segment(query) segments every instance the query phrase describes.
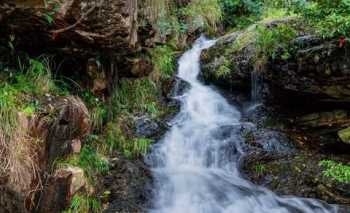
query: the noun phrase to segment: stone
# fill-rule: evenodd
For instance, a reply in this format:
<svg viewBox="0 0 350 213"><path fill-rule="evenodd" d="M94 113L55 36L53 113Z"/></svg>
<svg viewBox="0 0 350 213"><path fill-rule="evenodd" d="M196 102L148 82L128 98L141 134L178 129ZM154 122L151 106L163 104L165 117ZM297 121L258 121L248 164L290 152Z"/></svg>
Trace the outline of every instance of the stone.
<svg viewBox="0 0 350 213"><path fill-rule="evenodd" d="M56 176L60 176L63 174L69 173L71 174L71 178L69 182L68 189L69 187L68 193L69 191L69 196L71 197L77 192L85 186L86 186L87 183L84 175L84 171L81 168L77 167L73 167L69 166L69 167L61 169L56 172Z"/></svg>
<svg viewBox="0 0 350 213"><path fill-rule="evenodd" d="M137 137L141 137L145 138L152 137L158 134L160 128L159 124L155 121L146 116L142 116L137 118L136 118L135 122L136 134Z"/></svg>
<svg viewBox="0 0 350 213"><path fill-rule="evenodd" d="M60 212L67 208L72 198L77 192L81 190L86 186L87 186L87 182L82 169L78 167L68 167L66 168L58 169L53 176L48 177L47 183L45 186L44 191L41 197L41 201L39 207L39 213L53 212Z"/></svg>
<svg viewBox="0 0 350 213"><path fill-rule="evenodd" d="M342 130L341 129L338 133L338 135L342 142L349 144L350 144L350 127L347 128Z"/></svg>
<svg viewBox="0 0 350 213"><path fill-rule="evenodd" d="M73 139L71 142L71 149L72 153L76 154L79 153L80 153L81 149L81 140L77 139Z"/></svg>

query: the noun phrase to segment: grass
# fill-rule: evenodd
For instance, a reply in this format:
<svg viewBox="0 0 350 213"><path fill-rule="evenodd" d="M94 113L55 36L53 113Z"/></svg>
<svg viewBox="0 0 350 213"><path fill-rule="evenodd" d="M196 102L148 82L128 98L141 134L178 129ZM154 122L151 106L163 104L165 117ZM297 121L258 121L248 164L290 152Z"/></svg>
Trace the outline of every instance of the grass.
<svg viewBox="0 0 350 213"><path fill-rule="evenodd" d="M90 117L91 123L92 131L98 133L102 131L104 125L107 120L108 114L108 110L106 106L99 97L94 96L90 91L86 91L81 94L83 99L89 110Z"/></svg>
<svg viewBox="0 0 350 213"><path fill-rule="evenodd" d="M107 151L111 154L114 150L118 150L119 151L126 157L130 159L132 159L143 156L144 155L148 153L150 145L154 142L152 140L144 138L134 138L129 136L124 133L125 131L122 130L121 124L111 123L110 123L107 128L106 139Z"/></svg>
<svg viewBox="0 0 350 213"><path fill-rule="evenodd" d="M323 176L328 177L339 182L344 183L350 183L350 165L345 165L341 163L330 160L323 160L318 164L321 166L325 169L323 172Z"/></svg>
<svg viewBox="0 0 350 213"><path fill-rule="evenodd" d="M192 0L186 7L181 9L181 14L185 16L190 17L191 23L192 28L198 28L196 27L202 28L209 32L215 32L217 28L217 24L218 24L222 17L222 14L221 7L218 0Z"/></svg>
<svg viewBox="0 0 350 213"><path fill-rule="evenodd" d="M176 68L176 63L175 52L173 48L167 45L162 45L164 46L158 46L152 50L151 54L153 63L155 67L155 70L154 70L161 79L167 79L172 78Z"/></svg>
<svg viewBox="0 0 350 213"><path fill-rule="evenodd" d="M262 164L257 164L255 167L255 172L260 175L264 174L266 171L266 166Z"/></svg>
<svg viewBox="0 0 350 213"><path fill-rule="evenodd" d="M162 106L159 102L160 95L158 86L151 80L146 78L144 79L121 79L119 87L115 91L111 98L112 106L112 110L113 118L117 118L124 114L134 114L139 113L143 114L146 113L154 117L158 117L162 112Z"/></svg>
<svg viewBox="0 0 350 213"><path fill-rule="evenodd" d="M63 213L86 213L90 212L93 213L97 213L101 212L102 208L100 201L95 198L87 196L88 195L75 195L72 199L71 204L68 210L63 211Z"/></svg>
<svg viewBox="0 0 350 213"><path fill-rule="evenodd" d="M67 159L57 162L58 167L63 167L69 165L75 166L79 167L83 169L85 174L88 178L89 180L93 182L98 174L104 175L105 174L109 171L109 167L108 162L103 156L96 151L95 147L94 147L90 145L85 145L81 150L81 151L78 155L74 155L70 157Z"/></svg>

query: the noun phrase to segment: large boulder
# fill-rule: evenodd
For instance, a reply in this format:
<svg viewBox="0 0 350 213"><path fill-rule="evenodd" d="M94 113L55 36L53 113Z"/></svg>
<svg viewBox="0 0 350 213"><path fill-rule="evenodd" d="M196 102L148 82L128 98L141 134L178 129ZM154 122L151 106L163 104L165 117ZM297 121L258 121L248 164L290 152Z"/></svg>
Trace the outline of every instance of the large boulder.
<svg viewBox="0 0 350 213"><path fill-rule="evenodd" d="M301 24L297 19L288 18L285 19L259 23L251 26L245 30L240 32L236 32L218 39L217 44L202 53L203 66L203 75L205 79L226 87L243 88L250 87L251 75L254 72L259 72L264 78L267 83L273 88L272 92L279 93L283 90L312 96L320 100L350 102L350 62L347 55L350 45L340 46L338 40L325 40L312 34L304 29ZM259 50L257 43L257 36L265 36L257 33L259 27L264 26L269 32L282 25L285 25L295 30L296 34L294 39L274 52L273 57L268 55L263 56L265 60L256 57L264 50ZM289 52L286 58L286 52Z"/></svg>

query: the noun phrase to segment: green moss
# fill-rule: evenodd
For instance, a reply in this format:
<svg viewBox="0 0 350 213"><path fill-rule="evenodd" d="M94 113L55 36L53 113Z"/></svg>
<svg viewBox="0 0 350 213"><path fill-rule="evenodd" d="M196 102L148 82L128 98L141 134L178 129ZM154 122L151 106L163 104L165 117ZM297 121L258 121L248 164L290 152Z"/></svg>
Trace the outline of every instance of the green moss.
<svg viewBox="0 0 350 213"><path fill-rule="evenodd" d="M350 166L330 160L323 160L318 164L321 166L326 169L323 171L323 175L339 182L344 183L350 183Z"/></svg>

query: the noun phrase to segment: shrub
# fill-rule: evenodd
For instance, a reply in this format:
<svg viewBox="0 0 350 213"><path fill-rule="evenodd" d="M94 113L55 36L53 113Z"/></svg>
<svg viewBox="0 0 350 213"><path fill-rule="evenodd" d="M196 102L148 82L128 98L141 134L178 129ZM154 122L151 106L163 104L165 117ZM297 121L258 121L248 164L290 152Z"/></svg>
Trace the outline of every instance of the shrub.
<svg viewBox="0 0 350 213"><path fill-rule="evenodd" d="M285 24L281 24L271 29L267 28L264 26L258 26L257 29L256 48L257 46L257 60L264 60L269 57L275 58L278 50L283 50L282 58L287 60L290 56L289 47L292 40L297 36L297 32L291 27Z"/></svg>
<svg viewBox="0 0 350 213"><path fill-rule="evenodd" d="M273 5L286 8L296 13L301 15L311 28L315 29L317 33L325 38L330 38L338 36L342 36L349 37L350 29L350 0L312 0L308 1L304 0L292 0L288 1L278 0Z"/></svg>
<svg viewBox="0 0 350 213"><path fill-rule="evenodd" d="M262 5L263 5L261 0L219 0L220 4L223 15L223 21L225 26L228 27L237 27L241 28L250 24L254 22L260 17L262 10Z"/></svg>

